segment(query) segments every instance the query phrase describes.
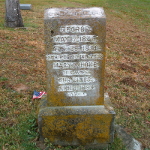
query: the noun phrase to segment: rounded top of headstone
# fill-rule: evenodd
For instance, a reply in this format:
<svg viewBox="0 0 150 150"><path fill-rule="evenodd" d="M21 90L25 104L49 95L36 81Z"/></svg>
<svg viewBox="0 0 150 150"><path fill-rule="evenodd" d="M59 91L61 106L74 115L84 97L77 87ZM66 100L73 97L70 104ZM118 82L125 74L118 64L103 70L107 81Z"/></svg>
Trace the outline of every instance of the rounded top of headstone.
<svg viewBox="0 0 150 150"><path fill-rule="evenodd" d="M91 7L89 8L49 8L45 10L44 17L45 20L50 19L54 19L58 18L59 19L72 19L87 18L105 18L105 14L103 8L99 7Z"/></svg>

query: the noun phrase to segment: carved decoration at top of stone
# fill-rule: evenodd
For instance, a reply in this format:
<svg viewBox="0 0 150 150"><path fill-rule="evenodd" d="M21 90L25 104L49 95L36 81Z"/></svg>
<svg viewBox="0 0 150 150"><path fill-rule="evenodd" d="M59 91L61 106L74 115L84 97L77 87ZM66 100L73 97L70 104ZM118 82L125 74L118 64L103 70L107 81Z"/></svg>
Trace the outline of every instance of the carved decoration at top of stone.
<svg viewBox="0 0 150 150"><path fill-rule="evenodd" d="M75 9L71 8L54 8L46 9L44 17L45 20L55 18L61 19L65 19L71 17L70 19L73 19L78 18L76 19L83 18L105 18L105 14L103 8L99 7L93 7L91 8L73 8Z"/></svg>

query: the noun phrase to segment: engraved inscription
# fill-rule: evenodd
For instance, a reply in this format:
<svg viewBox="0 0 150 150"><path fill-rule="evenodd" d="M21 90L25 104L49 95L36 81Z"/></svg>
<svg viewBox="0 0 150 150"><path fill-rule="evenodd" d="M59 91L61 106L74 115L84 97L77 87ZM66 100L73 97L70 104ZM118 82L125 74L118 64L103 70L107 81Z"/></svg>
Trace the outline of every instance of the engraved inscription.
<svg viewBox="0 0 150 150"><path fill-rule="evenodd" d="M93 77L89 76L85 77L59 77L58 79L58 83L61 84L75 83L92 83L96 81L97 80Z"/></svg>
<svg viewBox="0 0 150 150"><path fill-rule="evenodd" d="M99 66L99 62L97 61L82 61L78 62L53 62L53 69L77 69L75 68L79 69L84 68L82 69L98 68Z"/></svg>
<svg viewBox="0 0 150 150"><path fill-rule="evenodd" d="M91 75L91 71L89 70L63 70L62 72L64 76L73 76L78 75L82 76L87 75Z"/></svg>
<svg viewBox="0 0 150 150"><path fill-rule="evenodd" d="M67 96L72 97L83 96L87 96L87 93L85 92L67 92Z"/></svg>
<svg viewBox="0 0 150 150"><path fill-rule="evenodd" d="M97 36L93 35L57 35L53 37L53 42L56 43L70 43L68 42L73 43L97 43Z"/></svg>
<svg viewBox="0 0 150 150"><path fill-rule="evenodd" d="M95 86L93 85L85 85L82 84L78 85L61 85L58 87L58 91L60 92L64 91L62 92L69 91L88 91L96 89L95 88Z"/></svg>
<svg viewBox="0 0 150 150"><path fill-rule="evenodd" d="M101 49L100 45L96 44L92 44L82 45L72 45L66 44L62 44L60 45L54 45L54 48L52 52L55 53L70 52L94 52L101 51Z"/></svg>
<svg viewBox="0 0 150 150"><path fill-rule="evenodd" d="M103 54L97 53L93 54L69 54L71 55L67 54L50 54L46 55L46 60L50 61L51 60L89 60L87 59L92 60L101 60L103 58Z"/></svg>
<svg viewBox="0 0 150 150"><path fill-rule="evenodd" d="M96 88L96 82L100 82L93 76L95 71L93 70L101 68L100 63L104 58L103 54L101 53L102 49L100 45L99 43L98 45L98 36L89 34L92 33L92 28L88 25L63 25L58 29L61 34L62 35L56 35L52 37L53 45L52 53L46 55L46 59L47 61L51 61L52 69L58 72L57 80L56 82L58 83L57 88L58 92L64 92L66 96L71 97L83 97L88 96L88 92L86 91L94 91Z"/></svg>
<svg viewBox="0 0 150 150"><path fill-rule="evenodd" d="M65 26L61 26L60 28L60 32L63 33L89 33L93 30L92 29L89 25L67 25Z"/></svg>
<svg viewBox="0 0 150 150"><path fill-rule="evenodd" d="M81 17L81 15L83 19L83 17L87 17L89 16L94 18L99 17L100 17L104 16L104 12L103 9L100 9L96 7L92 7L94 8L89 8L91 9L87 8L88 9L84 8L86 9L77 8L73 10L69 9L62 9L60 10L55 8L50 10L45 10L48 12L46 12L44 17L45 19L61 17L72 16Z"/></svg>

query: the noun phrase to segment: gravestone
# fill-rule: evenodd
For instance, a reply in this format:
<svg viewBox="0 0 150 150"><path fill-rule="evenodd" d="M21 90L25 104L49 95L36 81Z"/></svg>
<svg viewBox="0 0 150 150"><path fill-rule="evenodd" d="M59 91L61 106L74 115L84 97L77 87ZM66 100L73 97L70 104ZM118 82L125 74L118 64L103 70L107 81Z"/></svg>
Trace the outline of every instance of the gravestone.
<svg viewBox="0 0 150 150"><path fill-rule="evenodd" d="M19 0L6 0L5 3L6 12L5 17L5 26L8 27L12 28L19 27L24 27L22 18L20 9Z"/></svg>
<svg viewBox="0 0 150 150"><path fill-rule="evenodd" d="M47 98L42 100L39 109L39 113L38 120L41 139L47 138L55 145L69 145L74 146L83 145L87 148L103 148L113 141L114 128L113 126L115 113L107 101L108 101L108 95L104 96L104 80L105 58L105 47L106 25L106 19L104 11L102 8L95 7L91 8L54 8L46 9L44 18L45 26L45 39L46 51L47 73Z"/></svg>

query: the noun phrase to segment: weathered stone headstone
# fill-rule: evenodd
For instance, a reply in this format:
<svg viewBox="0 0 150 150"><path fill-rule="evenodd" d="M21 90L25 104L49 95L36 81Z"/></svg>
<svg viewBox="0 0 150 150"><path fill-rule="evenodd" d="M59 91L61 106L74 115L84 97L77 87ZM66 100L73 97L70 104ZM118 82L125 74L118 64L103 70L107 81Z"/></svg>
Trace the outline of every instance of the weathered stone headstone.
<svg viewBox="0 0 150 150"><path fill-rule="evenodd" d="M17 27L24 27L22 18L20 10L20 7L19 0L6 0L5 3L6 7L5 22L5 26L8 27L14 28Z"/></svg>
<svg viewBox="0 0 150 150"><path fill-rule="evenodd" d="M39 112L39 126L41 138L48 138L53 144L62 145L85 145L85 147L91 147L98 148L105 147L113 141L113 131L114 111L110 110L105 107L104 92L105 47L106 21L104 12L102 8L92 7L94 8L53 8L45 10L45 39L46 49L47 71L47 100L42 100Z"/></svg>

